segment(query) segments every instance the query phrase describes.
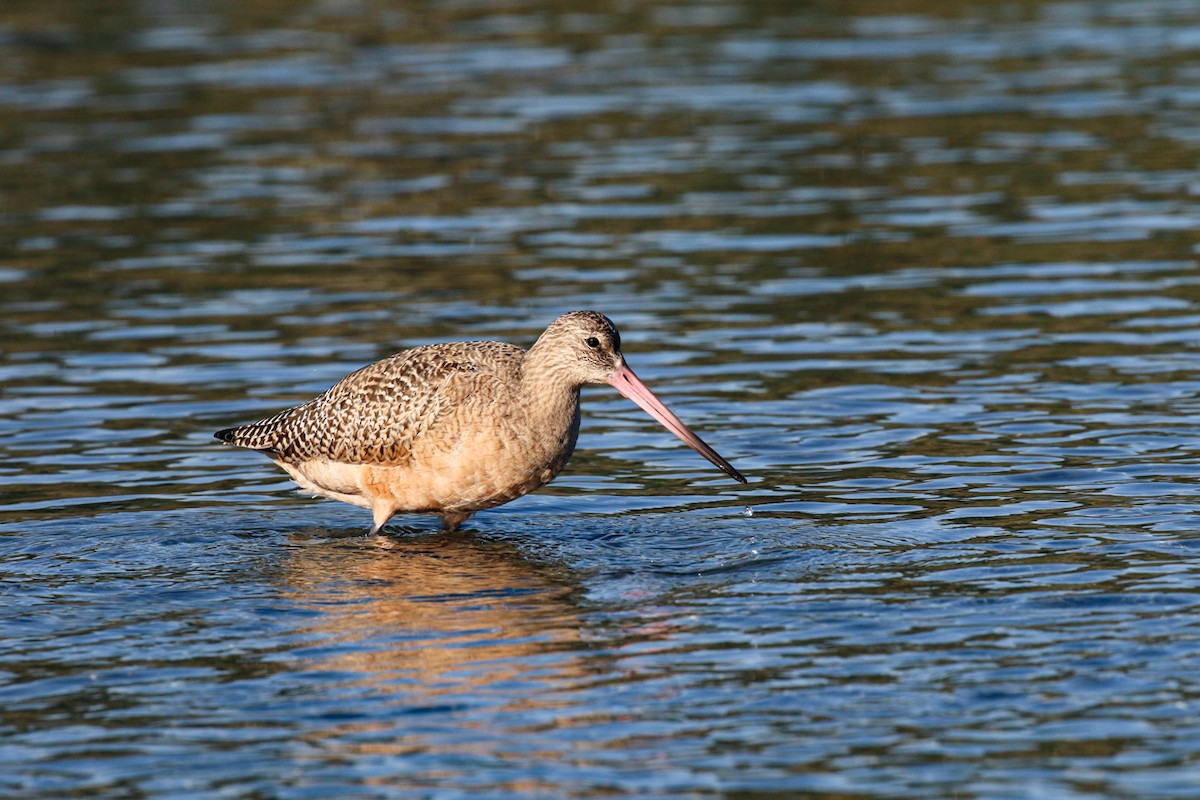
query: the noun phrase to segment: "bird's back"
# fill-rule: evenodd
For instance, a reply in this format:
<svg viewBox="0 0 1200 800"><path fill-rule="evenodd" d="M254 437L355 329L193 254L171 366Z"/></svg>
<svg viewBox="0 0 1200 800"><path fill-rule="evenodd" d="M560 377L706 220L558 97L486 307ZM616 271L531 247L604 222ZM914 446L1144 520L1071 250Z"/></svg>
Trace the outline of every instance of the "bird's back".
<svg viewBox="0 0 1200 800"><path fill-rule="evenodd" d="M316 460L383 466L403 466L411 460L416 445L427 438L451 413L467 404L504 400L499 395L517 391L524 350L501 342L456 342L419 347L396 354L356 371L313 400L257 422L219 432L216 438L233 445L261 451L278 461L293 464Z"/></svg>

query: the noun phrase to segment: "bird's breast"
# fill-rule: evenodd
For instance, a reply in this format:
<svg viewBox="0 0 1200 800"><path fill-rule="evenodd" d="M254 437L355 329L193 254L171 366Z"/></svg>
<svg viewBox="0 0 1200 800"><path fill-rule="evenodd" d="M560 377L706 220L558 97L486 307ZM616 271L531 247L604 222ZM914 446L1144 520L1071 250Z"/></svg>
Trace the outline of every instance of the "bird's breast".
<svg viewBox="0 0 1200 800"><path fill-rule="evenodd" d="M475 511L501 504L541 487L558 475L567 463L575 447L579 429L578 404L562 413L534 418L519 407L510 407L505 414L472 414L466 406L443 425L429 431L415 443L407 463L401 466L380 466L371 468L365 478L372 494L388 493L399 508L411 511Z"/></svg>

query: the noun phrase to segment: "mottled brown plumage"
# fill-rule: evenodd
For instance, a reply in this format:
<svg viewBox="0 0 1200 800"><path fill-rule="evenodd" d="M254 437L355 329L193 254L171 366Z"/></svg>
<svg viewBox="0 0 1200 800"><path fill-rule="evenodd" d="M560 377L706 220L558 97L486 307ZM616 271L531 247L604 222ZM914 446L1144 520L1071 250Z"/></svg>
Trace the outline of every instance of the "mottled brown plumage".
<svg viewBox="0 0 1200 800"><path fill-rule="evenodd" d="M262 452L284 468L305 491L372 509L376 532L397 512L438 513L447 529L454 529L473 512L508 502L549 482L562 470L574 449L579 427L579 390L584 383L609 382L736 480L746 480L663 406L624 364L618 331L605 315L581 310L556 319L528 352L500 342L461 342L423 346L399 353L356 371L313 400L255 423L216 432L222 442Z"/></svg>

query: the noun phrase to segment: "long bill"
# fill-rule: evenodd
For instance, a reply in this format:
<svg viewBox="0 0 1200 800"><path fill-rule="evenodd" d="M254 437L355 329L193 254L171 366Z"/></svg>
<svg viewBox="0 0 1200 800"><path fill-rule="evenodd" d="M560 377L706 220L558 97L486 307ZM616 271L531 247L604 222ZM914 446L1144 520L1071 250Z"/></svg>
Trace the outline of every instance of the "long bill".
<svg viewBox="0 0 1200 800"><path fill-rule="evenodd" d="M627 365L621 365L610 377L608 382L624 396L635 403L681 440L731 477L742 483L747 483L746 478L695 434L672 412L653 393L633 372Z"/></svg>

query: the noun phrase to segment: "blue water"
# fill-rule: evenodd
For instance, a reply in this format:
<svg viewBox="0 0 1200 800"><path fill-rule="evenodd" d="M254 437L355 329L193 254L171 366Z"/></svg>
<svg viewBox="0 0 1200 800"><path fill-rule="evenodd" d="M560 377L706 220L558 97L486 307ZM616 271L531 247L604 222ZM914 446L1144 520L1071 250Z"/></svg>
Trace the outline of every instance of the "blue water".
<svg viewBox="0 0 1200 800"><path fill-rule="evenodd" d="M907 3L900 9L694 2L670 6L497 4L147 3L68 7L13 0L0 11L0 411L0 796L19 798L585 798L1194 798L1200 785L1200 601L1199 538L1200 286L1196 157L1200 9L1182 2ZM212 430L256 419L317 394L354 368L420 342L488 338L528 345L556 315L580 307L605 311L620 325L629 364L752 483L736 485L607 387L586 388L579 451L553 485L441 534L434 518L399 517L378 537L363 509L302 497L268 460L214 443Z"/></svg>

